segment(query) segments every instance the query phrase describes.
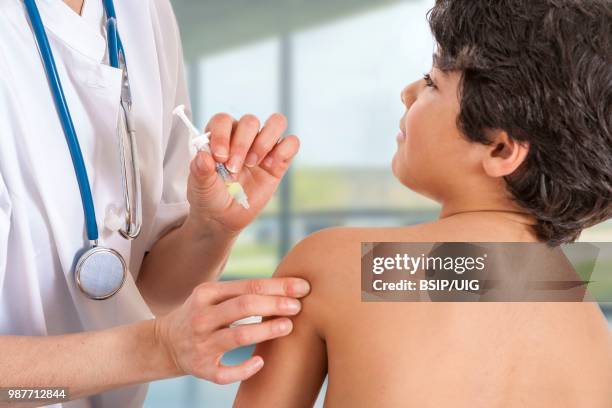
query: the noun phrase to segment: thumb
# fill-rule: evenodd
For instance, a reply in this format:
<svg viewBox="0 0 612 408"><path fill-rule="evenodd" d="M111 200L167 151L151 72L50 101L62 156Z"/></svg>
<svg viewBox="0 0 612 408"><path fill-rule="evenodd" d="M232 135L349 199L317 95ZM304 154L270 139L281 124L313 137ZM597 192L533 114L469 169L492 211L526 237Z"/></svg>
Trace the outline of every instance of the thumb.
<svg viewBox="0 0 612 408"><path fill-rule="evenodd" d="M218 179L215 167L215 163L210 154L204 151L199 151L191 162L190 171L193 178L199 189L203 189L206 190L213 187L213 186Z"/></svg>

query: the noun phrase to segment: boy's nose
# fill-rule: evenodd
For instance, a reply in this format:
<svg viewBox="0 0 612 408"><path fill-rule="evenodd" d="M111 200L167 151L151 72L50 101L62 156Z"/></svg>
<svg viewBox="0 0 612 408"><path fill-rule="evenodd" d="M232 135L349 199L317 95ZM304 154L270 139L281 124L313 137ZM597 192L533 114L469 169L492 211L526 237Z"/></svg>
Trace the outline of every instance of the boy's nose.
<svg viewBox="0 0 612 408"><path fill-rule="evenodd" d="M401 99L404 104L408 109L413 104L417 97L420 86L419 86L421 81L415 81L404 88L401 94Z"/></svg>

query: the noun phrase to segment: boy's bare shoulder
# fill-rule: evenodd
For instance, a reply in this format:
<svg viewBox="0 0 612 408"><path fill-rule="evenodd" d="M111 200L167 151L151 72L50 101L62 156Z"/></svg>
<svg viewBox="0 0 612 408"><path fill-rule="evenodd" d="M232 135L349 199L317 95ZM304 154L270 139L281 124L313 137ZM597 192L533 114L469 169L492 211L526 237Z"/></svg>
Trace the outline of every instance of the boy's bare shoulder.
<svg viewBox="0 0 612 408"><path fill-rule="evenodd" d="M357 290L360 281L361 247L361 242L413 242L424 241L422 231L427 228L424 224L408 227L374 228L335 227L316 232L305 238L292 249L283 260L274 275L304 278L310 282L313 289L312 295L328 296L333 294L334 299L344 293L352 293ZM336 291L340 284L346 290Z"/></svg>
<svg viewBox="0 0 612 408"><path fill-rule="evenodd" d="M359 254L362 242L405 242L422 241L420 233L426 229L425 224L406 227L380 228L336 227L322 230L310 235L297 244L289 253L282 262L292 269L303 267L313 267L318 270L324 269L330 259L334 259L335 265L345 259L352 258Z"/></svg>
<svg viewBox="0 0 612 408"><path fill-rule="evenodd" d="M361 242L435 242L441 240L453 240L452 230L439 221L429 223L400 227L375 228L336 227L319 231L305 238L292 249L283 260L275 273L275 277L299 277L307 280L311 286L311 293L302 300L303 308L299 316L300 324L313 324L320 333L330 333L329 328L337 327L338 320L355 314L357 309L363 317L371 308L364 308L361 301ZM450 230L451 234L443 233Z"/></svg>
<svg viewBox="0 0 612 408"><path fill-rule="evenodd" d="M276 276L297 276L317 280L324 276L325 281L330 282L342 278L345 273L352 273L360 266L361 242L507 242L520 241L527 242L532 240L532 236L522 235L516 235L515 231L506 230L494 220L484 216L477 220L464 218L459 216L403 227L375 227L371 228L339 227L325 229L308 236L293 248L285 258L277 271Z"/></svg>
<svg viewBox="0 0 612 408"><path fill-rule="evenodd" d="M361 252L361 242L394 241L399 239L399 235L395 230L400 228L358 228L336 227L316 232L302 240L287 254L275 272L274 277L297 277L305 279L310 283L311 291L302 301L302 310L294 322L295 326L315 327L318 334L329 333L329 327L335 327L336 318L349 315L351 310L358 306L361 298L360 280ZM407 239L416 239L416 235L409 232L402 235Z"/></svg>
<svg viewBox="0 0 612 408"><path fill-rule="evenodd" d="M301 276L316 274L326 270L331 266L334 271L338 272L344 270L341 266L355 265L359 265L359 256L362 242L432 242L440 238L440 233L445 227L438 221L402 227L371 227L367 228L353 227L335 227L322 230L311 234L296 245L287 255L276 273L284 275L289 272Z"/></svg>

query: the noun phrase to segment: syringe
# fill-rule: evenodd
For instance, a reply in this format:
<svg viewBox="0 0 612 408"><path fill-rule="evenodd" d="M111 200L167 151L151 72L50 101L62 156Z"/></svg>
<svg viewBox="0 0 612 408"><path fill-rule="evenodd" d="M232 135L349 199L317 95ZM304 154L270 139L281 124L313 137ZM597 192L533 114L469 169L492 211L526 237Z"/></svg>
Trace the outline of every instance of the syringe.
<svg viewBox="0 0 612 408"><path fill-rule="evenodd" d="M189 130L191 137L190 144L198 151L205 151L212 155L210 150L209 143L210 132L202 133L194 126L185 113L185 105L179 105L174 109L173 114L179 117L185 124ZM231 174L224 164L216 162L215 165L217 174L221 177L227 188L230 195L242 206L246 209L250 208L247 196L240 183L236 181L232 178Z"/></svg>

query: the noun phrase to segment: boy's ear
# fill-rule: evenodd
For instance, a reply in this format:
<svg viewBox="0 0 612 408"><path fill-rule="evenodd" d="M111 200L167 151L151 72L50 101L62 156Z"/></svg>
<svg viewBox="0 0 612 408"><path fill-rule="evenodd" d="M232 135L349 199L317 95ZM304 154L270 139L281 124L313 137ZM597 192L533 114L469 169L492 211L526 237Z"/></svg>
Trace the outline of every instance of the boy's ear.
<svg viewBox="0 0 612 408"><path fill-rule="evenodd" d="M487 175L494 178L506 176L512 174L523 162L528 154L529 148L528 142L521 142L511 139L505 131L497 129L488 133L489 138L493 143L486 146L485 153L482 160L484 170Z"/></svg>

